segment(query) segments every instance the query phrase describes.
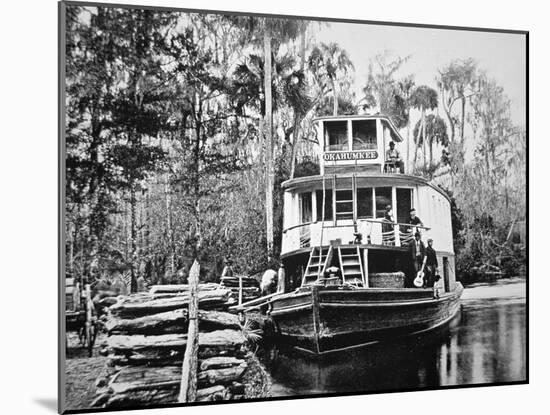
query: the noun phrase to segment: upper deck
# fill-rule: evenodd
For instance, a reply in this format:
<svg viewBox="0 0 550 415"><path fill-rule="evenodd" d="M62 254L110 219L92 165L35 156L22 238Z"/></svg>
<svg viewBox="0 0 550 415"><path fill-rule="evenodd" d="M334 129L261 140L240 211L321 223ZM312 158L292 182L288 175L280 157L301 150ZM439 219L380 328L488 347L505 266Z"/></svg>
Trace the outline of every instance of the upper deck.
<svg viewBox="0 0 550 415"><path fill-rule="evenodd" d="M372 245L399 248L404 247L412 234L407 226L412 208L422 219L422 237L425 243L429 237L434 240L439 251L453 253L450 201L448 195L441 189L422 177L403 173L401 169L402 158L399 153L399 163L386 157L392 141L396 148L403 140L395 126L388 117L376 115L324 117L316 119L319 142L320 174L294 178L283 182L284 202L282 255L287 255L306 247L317 246L337 239L345 243L353 241L356 230ZM392 213L389 235L383 224L388 223L385 213L389 206ZM384 240L391 237L391 242Z"/></svg>
<svg viewBox="0 0 550 415"><path fill-rule="evenodd" d="M318 139L320 146L320 164L321 174L335 174L349 173L361 171L365 172L382 173L388 170L386 154L390 147L390 142L394 143L398 152L399 143L404 141L390 118L380 114L374 115L334 116L323 117L315 119ZM392 171L399 171L399 168L392 169Z"/></svg>

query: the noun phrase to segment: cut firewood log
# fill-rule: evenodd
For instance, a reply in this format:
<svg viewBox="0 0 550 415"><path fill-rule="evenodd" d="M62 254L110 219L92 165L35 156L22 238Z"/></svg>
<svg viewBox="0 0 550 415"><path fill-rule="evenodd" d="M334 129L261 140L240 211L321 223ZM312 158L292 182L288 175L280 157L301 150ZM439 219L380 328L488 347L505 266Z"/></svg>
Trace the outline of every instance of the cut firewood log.
<svg viewBox="0 0 550 415"><path fill-rule="evenodd" d="M188 293L164 298L148 299L149 297L144 296L137 302L135 298L127 297L119 297L119 301L109 308L112 315L122 318L132 318L174 310L188 307L189 299ZM198 293L199 300L199 304L202 309L223 305L227 300L231 290L223 289L215 289L217 290L203 291Z"/></svg>
<svg viewBox="0 0 550 415"><path fill-rule="evenodd" d="M201 386L217 384L224 384L231 383L240 379L244 373L247 367L246 363L241 364L241 365L228 368L216 369L212 369L199 372L197 377L198 385Z"/></svg>
<svg viewBox="0 0 550 415"><path fill-rule="evenodd" d="M150 348L154 349L159 348L164 348L185 347L187 336L183 334L165 334L152 336L140 335L113 335L108 337L107 342L109 348L116 350L140 350ZM243 345L245 341L244 335L240 332L235 330L226 329L203 333L199 334L199 346L208 347L217 347L224 348Z"/></svg>
<svg viewBox="0 0 550 415"><path fill-rule="evenodd" d="M220 284L227 287L239 287L240 285L239 278L237 277L224 277L220 279ZM243 277L242 280L242 286L245 287L258 287L261 285L260 284L256 279L248 277Z"/></svg>
<svg viewBox="0 0 550 415"><path fill-rule="evenodd" d="M187 309L181 309L130 319L112 318L108 320L105 326L109 333L132 334L156 334L185 333L187 329L188 317ZM198 312L201 325L201 330L240 329L240 323L237 315L225 312L210 310L202 310Z"/></svg>
<svg viewBox="0 0 550 415"><path fill-rule="evenodd" d="M110 365L147 365L156 366L181 363L187 340L186 335L182 334L147 335L112 335L107 338L107 348L110 353L109 358ZM199 359L205 359L216 356L231 356L239 358L243 357L245 352L245 338L241 332L227 329L210 332L200 333L199 338Z"/></svg>
<svg viewBox="0 0 550 415"><path fill-rule="evenodd" d="M155 285L150 288L149 292L154 294L159 293L177 293L189 291L189 284L171 284L169 285ZM198 291L207 291L219 289L220 285L216 283L204 283L198 285Z"/></svg>
<svg viewBox="0 0 550 415"><path fill-rule="evenodd" d="M112 394L102 406L106 408L125 408L133 406L139 406L163 404L173 403L177 402L177 398L179 390L177 386L171 389L147 389L139 391L132 391L122 394Z"/></svg>
<svg viewBox="0 0 550 415"><path fill-rule="evenodd" d="M206 401L221 400L215 398L220 397L226 398L228 394L228 390L225 386L221 385L217 385L209 387L200 389L197 390L197 401Z"/></svg>
<svg viewBox="0 0 550 415"><path fill-rule="evenodd" d="M125 367L112 377L107 387L114 393L118 394L147 389L170 389L179 385L181 374L181 367L175 366L169 366L160 368L138 367Z"/></svg>
<svg viewBox="0 0 550 415"><path fill-rule="evenodd" d="M186 335L182 334L165 334L163 335L148 336L144 335L115 335L109 336L107 341L109 349L124 351L126 350L131 351L138 351L145 349L180 348L184 348L187 340Z"/></svg>
<svg viewBox="0 0 550 415"><path fill-rule="evenodd" d="M244 360L233 357L216 356L216 357L209 358L202 361L199 366L201 371L203 371L211 369L215 369L226 368L240 365L244 363Z"/></svg>

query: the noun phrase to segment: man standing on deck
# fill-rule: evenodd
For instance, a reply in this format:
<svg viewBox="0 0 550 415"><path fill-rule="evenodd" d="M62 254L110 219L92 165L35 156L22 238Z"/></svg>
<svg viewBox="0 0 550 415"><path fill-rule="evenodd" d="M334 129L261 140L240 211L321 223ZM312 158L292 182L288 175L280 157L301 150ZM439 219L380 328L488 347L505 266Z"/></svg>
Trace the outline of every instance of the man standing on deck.
<svg viewBox="0 0 550 415"><path fill-rule="evenodd" d="M429 238L427 242L428 244L426 251L426 266L427 272L425 280L426 287L433 287L435 280L437 272L438 266L437 256L436 252L433 248L433 239Z"/></svg>
<svg viewBox="0 0 550 415"><path fill-rule="evenodd" d="M421 270L423 261L426 254L426 250L425 246L419 237L421 236L419 232L416 232L415 235L414 240L410 243L409 247L410 257L412 261L413 265L414 274L411 281L415 278L417 273Z"/></svg>

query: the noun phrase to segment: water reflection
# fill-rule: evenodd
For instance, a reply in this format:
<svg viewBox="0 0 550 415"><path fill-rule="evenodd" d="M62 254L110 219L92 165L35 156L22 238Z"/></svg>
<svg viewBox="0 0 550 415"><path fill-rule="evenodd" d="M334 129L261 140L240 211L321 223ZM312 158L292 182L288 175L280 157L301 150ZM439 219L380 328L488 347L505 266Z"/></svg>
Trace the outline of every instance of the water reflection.
<svg viewBox="0 0 550 415"><path fill-rule="evenodd" d="M333 355L321 361L314 361L289 351L271 350L267 365L273 379L272 396L325 393L362 392L398 389L410 389L454 385L520 381L526 379L526 346L525 283L519 279L491 284L480 284L466 289L460 316L448 327L441 331L430 334L372 346L352 352Z"/></svg>

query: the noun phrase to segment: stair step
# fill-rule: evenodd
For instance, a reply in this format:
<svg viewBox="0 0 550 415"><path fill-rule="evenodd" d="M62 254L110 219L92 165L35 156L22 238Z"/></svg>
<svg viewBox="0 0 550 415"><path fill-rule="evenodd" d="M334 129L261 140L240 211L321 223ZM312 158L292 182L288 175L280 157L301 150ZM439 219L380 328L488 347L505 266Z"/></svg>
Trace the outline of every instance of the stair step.
<svg viewBox="0 0 550 415"><path fill-rule="evenodd" d="M358 261L354 261L352 262L343 262L342 265L345 266L359 266L362 264Z"/></svg>
<svg viewBox="0 0 550 415"><path fill-rule="evenodd" d="M351 203L354 201L352 200L336 200L336 203Z"/></svg>

